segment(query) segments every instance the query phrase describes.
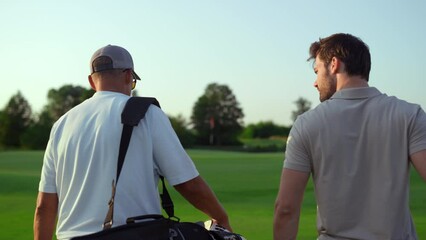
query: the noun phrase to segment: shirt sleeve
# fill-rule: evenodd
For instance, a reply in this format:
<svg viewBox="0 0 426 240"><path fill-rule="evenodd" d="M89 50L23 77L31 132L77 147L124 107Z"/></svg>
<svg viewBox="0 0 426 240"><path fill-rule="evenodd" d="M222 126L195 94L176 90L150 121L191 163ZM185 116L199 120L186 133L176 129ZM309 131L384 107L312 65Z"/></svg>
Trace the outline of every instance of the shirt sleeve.
<svg viewBox="0 0 426 240"><path fill-rule="evenodd" d="M410 155L422 150L426 150L426 115L424 111L419 107L419 108L411 125L409 132L409 153Z"/></svg>
<svg viewBox="0 0 426 240"><path fill-rule="evenodd" d="M56 184L56 171L55 167L53 149L55 148L51 145L53 145L53 141L52 134L48 142L44 156L43 163L39 185L39 190L40 192L51 193L57 193Z"/></svg>
<svg viewBox="0 0 426 240"><path fill-rule="evenodd" d="M163 175L171 185L176 185L190 180L198 176L199 174L191 158L190 158L181 144L174 130L171 125L169 118L165 115L163 111L157 107L151 106L148 111L147 114L152 125L153 152L154 156L154 161L158 168L159 174Z"/></svg>
<svg viewBox="0 0 426 240"><path fill-rule="evenodd" d="M308 151L304 144L302 135L299 130L301 125L300 117L295 122L290 132L289 136L287 140L286 150L284 164L284 168L305 172L311 172L311 165L310 156Z"/></svg>

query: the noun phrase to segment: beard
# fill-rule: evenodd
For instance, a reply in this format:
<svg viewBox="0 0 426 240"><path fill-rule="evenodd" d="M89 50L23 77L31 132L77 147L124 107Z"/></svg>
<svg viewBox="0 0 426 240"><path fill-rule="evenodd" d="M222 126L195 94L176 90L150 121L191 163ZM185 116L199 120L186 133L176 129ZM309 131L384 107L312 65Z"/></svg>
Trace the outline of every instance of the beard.
<svg viewBox="0 0 426 240"><path fill-rule="evenodd" d="M327 81L323 81L326 83L319 89L319 94L320 94L319 98L320 102L326 101L327 100L331 98L336 91L336 84L337 80L335 76L334 77L330 75L328 71L325 79Z"/></svg>

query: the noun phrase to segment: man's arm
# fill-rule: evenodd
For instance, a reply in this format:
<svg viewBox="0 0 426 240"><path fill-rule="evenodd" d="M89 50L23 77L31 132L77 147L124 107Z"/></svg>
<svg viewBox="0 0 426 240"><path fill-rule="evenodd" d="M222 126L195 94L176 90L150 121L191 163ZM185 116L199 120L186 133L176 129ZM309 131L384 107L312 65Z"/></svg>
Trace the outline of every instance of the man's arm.
<svg viewBox="0 0 426 240"><path fill-rule="evenodd" d="M225 210L219 202L217 198L213 192L207 184L202 177L198 176L188 181L174 186L177 191L187 200L195 207L209 216L220 225L232 231L227 214Z"/></svg>
<svg viewBox="0 0 426 240"><path fill-rule="evenodd" d="M33 229L34 231L34 240L51 240L53 236L54 231L56 222L57 211L58 205L58 198L56 193L47 193L39 192L37 200L37 203L35 212Z"/></svg>
<svg viewBox="0 0 426 240"><path fill-rule="evenodd" d="M417 171L423 179L425 182L426 180L426 150L422 150L411 155L410 158L412 163Z"/></svg>
<svg viewBox="0 0 426 240"><path fill-rule="evenodd" d="M274 219L273 230L274 240L291 240L296 239L297 235L301 207L304 193L309 177L309 173L283 168L279 190L275 205Z"/></svg>

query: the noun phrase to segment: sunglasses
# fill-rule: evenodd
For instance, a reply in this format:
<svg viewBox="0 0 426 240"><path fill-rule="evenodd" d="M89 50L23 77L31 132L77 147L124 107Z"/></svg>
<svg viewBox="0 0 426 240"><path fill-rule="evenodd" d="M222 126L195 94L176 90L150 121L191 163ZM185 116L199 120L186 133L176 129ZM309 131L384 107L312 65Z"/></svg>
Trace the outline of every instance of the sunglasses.
<svg viewBox="0 0 426 240"><path fill-rule="evenodd" d="M132 90L134 90L136 86L137 81L134 77L132 80ZM133 71L130 69L124 69L123 72L128 71L128 70ZM133 74L132 75L133 77Z"/></svg>
<svg viewBox="0 0 426 240"><path fill-rule="evenodd" d="M135 89L137 80L135 79L133 79L132 82L132 90L134 90Z"/></svg>

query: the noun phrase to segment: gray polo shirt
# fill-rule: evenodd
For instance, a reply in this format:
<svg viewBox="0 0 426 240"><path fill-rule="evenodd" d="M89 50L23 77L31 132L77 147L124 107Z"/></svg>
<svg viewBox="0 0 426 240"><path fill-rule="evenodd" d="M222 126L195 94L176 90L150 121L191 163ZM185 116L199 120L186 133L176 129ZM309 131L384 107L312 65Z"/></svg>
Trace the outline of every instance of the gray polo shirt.
<svg viewBox="0 0 426 240"><path fill-rule="evenodd" d="M287 146L286 157L284 164L285 168L312 173L318 207L317 220L317 228L320 234L319 239L417 239L409 207L409 155L426 148L426 115L419 105L412 104L381 93L374 87L345 89L338 91L328 100L298 117L292 128Z"/></svg>

